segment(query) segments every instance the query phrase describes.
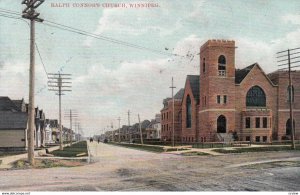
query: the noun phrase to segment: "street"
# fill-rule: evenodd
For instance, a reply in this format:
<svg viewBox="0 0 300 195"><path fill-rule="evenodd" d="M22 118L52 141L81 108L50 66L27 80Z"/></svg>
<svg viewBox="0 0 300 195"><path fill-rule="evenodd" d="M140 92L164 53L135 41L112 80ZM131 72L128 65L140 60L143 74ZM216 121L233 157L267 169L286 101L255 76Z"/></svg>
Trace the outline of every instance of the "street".
<svg viewBox="0 0 300 195"><path fill-rule="evenodd" d="M300 152L270 152L241 154L198 156L182 156L177 154L165 153L160 154L130 149L94 142L88 144L91 156L91 163L84 166L69 168L64 167L44 169L10 170L0 170L1 176L0 191L300 191L300 186L299 182L300 176ZM272 164L272 166L257 166L261 162L267 163L274 162L280 162L279 165Z"/></svg>

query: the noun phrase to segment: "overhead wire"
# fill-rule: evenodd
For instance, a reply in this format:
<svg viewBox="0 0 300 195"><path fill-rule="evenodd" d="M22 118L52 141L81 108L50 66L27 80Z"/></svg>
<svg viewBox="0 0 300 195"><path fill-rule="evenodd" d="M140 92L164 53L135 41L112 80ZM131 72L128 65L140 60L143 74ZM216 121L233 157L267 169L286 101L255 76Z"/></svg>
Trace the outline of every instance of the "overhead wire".
<svg viewBox="0 0 300 195"><path fill-rule="evenodd" d="M47 20L43 20L45 21L40 24L46 25L63 30L64 30L82 35L94 38L105 41L110 42L115 44L119 44L124 46L131 47L137 49L150 51L150 52L168 56L174 56L185 57L178 54L175 54L154 49L131 43L121 40L120 40L105 36L92 33L79 29L73 27ZM11 10L0 8L0 12L3 12L12 14L16 15L20 15L19 13Z"/></svg>

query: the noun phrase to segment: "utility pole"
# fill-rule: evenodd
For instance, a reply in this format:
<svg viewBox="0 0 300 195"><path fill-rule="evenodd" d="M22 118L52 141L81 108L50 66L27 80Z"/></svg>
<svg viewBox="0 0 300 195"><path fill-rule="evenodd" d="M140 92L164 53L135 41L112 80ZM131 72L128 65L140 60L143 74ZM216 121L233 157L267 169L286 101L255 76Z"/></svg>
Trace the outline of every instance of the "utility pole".
<svg viewBox="0 0 300 195"><path fill-rule="evenodd" d="M295 49L290 49L283 51L277 52L277 56L278 54L280 55L276 57L279 58L278 63L284 63L277 66L281 67L284 66L289 66L287 67L278 69L282 71L288 69L289 84L288 88L289 90L288 95L289 105L290 113L289 111L290 116L289 120L290 119L291 137L292 142L291 147L294 151L296 149L295 144L295 130L293 112L293 108L294 94L292 81L291 72L291 68L300 67L300 61L297 59L300 58L299 52L300 54L300 48L293 48ZM296 61L292 61L290 60L295 60L296 58ZM292 53L289 52L293 51L292 52Z"/></svg>
<svg viewBox="0 0 300 195"><path fill-rule="evenodd" d="M143 138L141 125L140 121L140 117L138 113L139 126L140 134L141 143L143 146Z"/></svg>
<svg viewBox="0 0 300 195"><path fill-rule="evenodd" d="M114 143L115 141L115 132L113 128L113 123L111 121L111 125L112 139ZM109 127L109 126L108 125L108 127Z"/></svg>
<svg viewBox="0 0 300 195"><path fill-rule="evenodd" d="M65 118L69 118L70 122L70 126L69 139L70 145L72 145L73 138L72 127L73 127L72 122L74 118L75 120L78 116L78 115L75 110L70 109L69 111L65 112Z"/></svg>
<svg viewBox="0 0 300 195"><path fill-rule="evenodd" d="M44 1L45 0L23 0L22 3L26 5L26 7L22 12L22 17L30 20L30 63L29 84L29 94L28 115L28 139L29 137L28 146L28 160L31 165L35 165L34 156L34 141L35 121L35 105L34 107L35 101L34 95L35 79L35 21L42 22L43 22L43 19L37 17L41 15L34 10L41 5Z"/></svg>
<svg viewBox="0 0 300 195"><path fill-rule="evenodd" d="M172 79L172 84L170 88L171 88L172 92L172 111L173 109L172 114L172 144L173 148L175 145L175 141L174 128L174 122L175 124L174 120L175 116L175 113L174 106L175 108L174 103L174 89L176 88L173 83L173 76Z"/></svg>
<svg viewBox="0 0 300 195"><path fill-rule="evenodd" d="M132 136L130 130L130 111L129 109L127 113L128 115L128 126L129 140L129 144L132 138Z"/></svg>
<svg viewBox="0 0 300 195"><path fill-rule="evenodd" d="M58 92L55 94L59 96L59 115L60 133L60 150L63 150L62 124L61 115L61 96L66 94L63 94L63 92L66 92L71 91L71 85L70 87L71 82L64 80L70 80L71 78L70 79L71 74L65 74L57 73L59 74L54 73L50 73L47 75L51 75L47 78L49 79L48 83L48 87L50 87L49 91L53 91Z"/></svg>
<svg viewBox="0 0 300 195"><path fill-rule="evenodd" d="M120 144L120 124L121 118L119 116L117 120L119 121L119 125L118 136L118 141Z"/></svg>

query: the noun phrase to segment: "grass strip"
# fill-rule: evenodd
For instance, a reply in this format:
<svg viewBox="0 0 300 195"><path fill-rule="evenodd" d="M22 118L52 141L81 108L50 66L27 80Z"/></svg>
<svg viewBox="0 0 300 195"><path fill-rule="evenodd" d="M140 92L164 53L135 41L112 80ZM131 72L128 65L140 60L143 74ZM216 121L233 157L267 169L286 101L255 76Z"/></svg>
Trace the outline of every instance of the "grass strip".
<svg viewBox="0 0 300 195"><path fill-rule="evenodd" d="M18 160L13 163L13 168L11 169L28 169L33 168L40 169L44 168L63 167L70 167L81 166L85 164L84 162L80 161L61 160L59 159L35 159L35 165L33 166L30 165L26 159L20 159L22 160Z"/></svg>
<svg viewBox="0 0 300 195"><path fill-rule="evenodd" d="M86 141L83 141L76 143L71 146L64 147L64 149L62 150L56 150L51 152L54 156L67 157L77 157L79 155L83 156L87 156L88 154L87 147L87 143ZM84 155L80 155L84 153L86 154Z"/></svg>
<svg viewBox="0 0 300 195"><path fill-rule="evenodd" d="M118 146L129 148L137 149L147 151L159 153L165 152L164 151L163 147L159 146L155 146L143 145L132 144L122 143L116 143L110 142L107 144Z"/></svg>

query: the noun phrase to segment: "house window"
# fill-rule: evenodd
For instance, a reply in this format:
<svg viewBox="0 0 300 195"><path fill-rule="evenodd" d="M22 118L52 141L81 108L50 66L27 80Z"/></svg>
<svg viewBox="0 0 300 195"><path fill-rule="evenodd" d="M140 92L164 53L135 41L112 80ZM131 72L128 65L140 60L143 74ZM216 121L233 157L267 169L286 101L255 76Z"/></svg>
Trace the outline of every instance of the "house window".
<svg viewBox="0 0 300 195"><path fill-rule="evenodd" d="M260 128L260 118L258 117L255 118L256 124L256 128Z"/></svg>
<svg viewBox="0 0 300 195"><path fill-rule="evenodd" d="M188 94L186 101L186 126L187 128L191 128L192 116L191 100L189 95Z"/></svg>
<svg viewBox="0 0 300 195"><path fill-rule="evenodd" d="M218 75L221 76L226 76L226 59L224 55L220 55L222 56L219 56L218 61Z"/></svg>
<svg viewBox="0 0 300 195"><path fill-rule="evenodd" d="M263 142L267 142L267 136L263 136Z"/></svg>
<svg viewBox="0 0 300 195"><path fill-rule="evenodd" d="M263 117L263 128L267 128L267 117Z"/></svg>
<svg viewBox="0 0 300 195"><path fill-rule="evenodd" d="M227 95L224 95L223 98L223 103L226 104L227 102Z"/></svg>
<svg viewBox="0 0 300 195"><path fill-rule="evenodd" d="M260 136L256 136L256 140L255 138L256 142L260 142Z"/></svg>
<svg viewBox="0 0 300 195"><path fill-rule="evenodd" d="M207 72L206 71L206 67L205 58L203 58L203 73Z"/></svg>
<svg viewBox="0 0 300 195"><path fill-rule="evenodd" d="M250 117L246 117L245 120L245 127L247 128L251 128L251 118Z"/></svg>
<svg viewBox="0 0 300 195"><path fill-rule="evenodd" d="M288 98L287 96L287 101L289 102L291 102L289 101L294 102L294 89L293 84L291 87L289 85L287 89Z"/></svg>
<svg viewBox="0 0 300 195"><path fill-rule="evenodd" d="M246 136L246 141L250 141L250 136Z"/></svg>
<svg viewBox="0 0 300 195"><path fill-rule="evenodd" d="M219 95L217 95L217 103L220 104L221 102L221 96Z"/></svg>
<svg viewBox="0 0 300 195"><path fill-rule="evenodd" d="M248 92L247 91L246 102L246 106L249 107L265 107L266 105L266 99L265 92L259 86L255 86L251 88L250 88Z"/></svg>

